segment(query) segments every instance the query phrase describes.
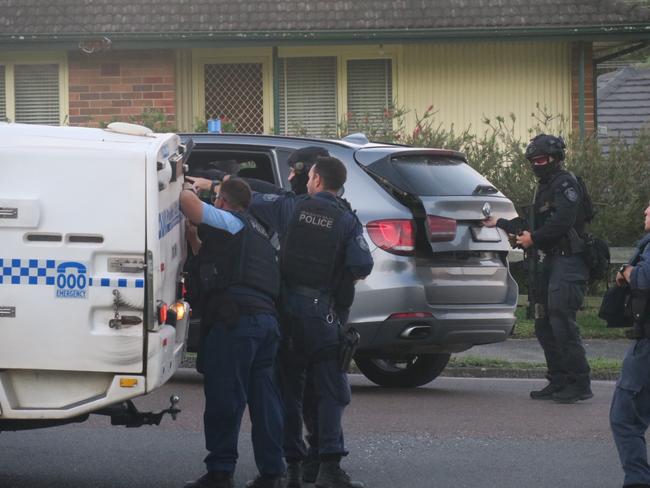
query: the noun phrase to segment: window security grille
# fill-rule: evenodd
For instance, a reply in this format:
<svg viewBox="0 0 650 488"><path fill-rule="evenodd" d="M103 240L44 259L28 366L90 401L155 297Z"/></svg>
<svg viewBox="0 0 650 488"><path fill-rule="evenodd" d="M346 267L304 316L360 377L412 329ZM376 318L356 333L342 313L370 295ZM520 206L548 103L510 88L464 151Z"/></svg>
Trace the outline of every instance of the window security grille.
<svg viewBox="0 0 650 488"><path fill-rule="evenodd" d="M368 60L349 60L347 66L348 123L352 127L373 127L377 128L392 124L392 121L384 116L384 111L392 106L392 63L390 59L372 59Z"/></svg>
<svg viewBox="0 0 650 488"><path fill-rule="evenodd" d="M263 71L261 63L248 63L246 64L215 64L205 65L204 77L205 81L205 114L207 119L225 117L222 127L225 131L240 133L249 133L260 134L264 132L263 111Z"/></svg>
<svg viewBox="0 0 650 488"><path fill-rule="evenodd" d="M336 95L337 70L335 57L318 57L316 58L286 58L281 60L280 73L280 118L280 133L292 135L331 136L335 134L337 126Z"/></svg>
<svg viewBox="0 0 650 488"><path fill-rule="evenodd" d="M38 65L23 65L17 64L14 69L15 115L15 122L37 124L60 125L59 74L59 68L58 64Z"/></svg>

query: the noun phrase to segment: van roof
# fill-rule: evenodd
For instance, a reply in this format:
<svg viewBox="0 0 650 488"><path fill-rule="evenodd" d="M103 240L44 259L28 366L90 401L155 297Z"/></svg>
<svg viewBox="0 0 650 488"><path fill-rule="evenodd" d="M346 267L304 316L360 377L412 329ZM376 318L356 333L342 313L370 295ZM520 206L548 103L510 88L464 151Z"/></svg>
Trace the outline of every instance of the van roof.
<svg viewBox="0 0 650 488"><path fill-rule="evenodd" d="M152 134L144 136L127 134L104 129L95 128L50 126L12 123L0 123L0 147L13 147L24 145L31 148L38 147L82 147L87 148L100 146L102 151L111 150L121 150L130 151L135 149L140 150L151 145L159 145L163 139L168 139L171 134Z"/></svg>

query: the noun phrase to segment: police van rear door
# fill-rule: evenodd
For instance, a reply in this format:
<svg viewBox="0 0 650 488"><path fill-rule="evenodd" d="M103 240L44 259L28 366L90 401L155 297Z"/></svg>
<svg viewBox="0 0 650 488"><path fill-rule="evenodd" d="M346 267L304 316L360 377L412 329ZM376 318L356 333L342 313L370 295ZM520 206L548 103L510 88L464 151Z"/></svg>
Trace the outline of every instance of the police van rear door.
<svg viewBox="0 0 650 488"><path fill-rule="evenodd" d="M146 148L150 143L146 138L113 133L96 129L30 126L16 124L0 125L0 250L0 370L42 370L79 372L141 373L144 367L145 339L143 323L145 296L146 213L145 204ZM129 324L113 322L117 314L131 316Z"/></svg>

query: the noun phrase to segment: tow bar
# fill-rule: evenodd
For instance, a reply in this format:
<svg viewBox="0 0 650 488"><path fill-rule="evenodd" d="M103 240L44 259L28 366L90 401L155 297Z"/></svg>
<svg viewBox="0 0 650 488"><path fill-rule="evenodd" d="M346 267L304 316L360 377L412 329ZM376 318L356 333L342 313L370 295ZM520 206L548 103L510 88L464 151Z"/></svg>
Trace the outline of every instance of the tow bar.
<svg viewBox="0 0 650 488"><path fill-rule="evenodd" d="M140 427L144 425L159 425L164 415L169 414L175 421L177 416L181 411L177 406L181 398L176 395L172 395L169 400L170 402L170 407L164 410L157 412L140 412L132 401L130 400L105 408L94 413L111 417L111 425L122 425L131 428Z"/></svg>

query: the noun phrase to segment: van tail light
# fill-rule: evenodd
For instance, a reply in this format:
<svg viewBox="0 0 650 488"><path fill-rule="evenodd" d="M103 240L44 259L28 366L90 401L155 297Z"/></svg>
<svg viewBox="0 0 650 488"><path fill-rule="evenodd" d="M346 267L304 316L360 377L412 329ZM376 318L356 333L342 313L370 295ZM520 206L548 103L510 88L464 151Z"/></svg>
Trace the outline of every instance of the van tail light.
<svg viewBox="0 0 650 488"><path fill-rule="evenodd" d="M183 302L182 301L178 301L173 304L169 307L169 312L173 312L175 316L177 321L183 320L185 316L185 306Z"/></svg>
<svg viewBox="0 0 650 488"><path fill-rule="evenodd" d="M456 238L457 224L456 220L432 215L427 215L427 231L430 242L437 242L452 241Z"/></svg>
<svg viewBox="0 0 650 488"><path fill-rule="evenodd" d="M160 324L164 324L167 322L168 310L168 306L167 304L163 302L159 302L158 307L158 323Z"/></svg>
<svg viewBox="0 0 650 488"><path fill-rule="evenodd" d="M391 253L401 255L410 255L415 253L415 225L413 220L405 219L384 219L369 222L366 226L369 236L375 245L384 250Z"/></svg>

